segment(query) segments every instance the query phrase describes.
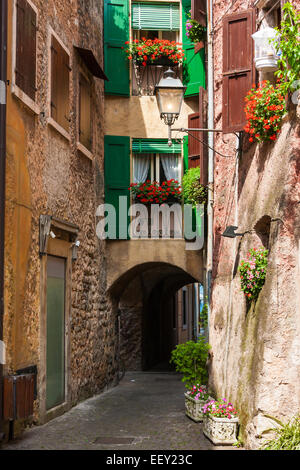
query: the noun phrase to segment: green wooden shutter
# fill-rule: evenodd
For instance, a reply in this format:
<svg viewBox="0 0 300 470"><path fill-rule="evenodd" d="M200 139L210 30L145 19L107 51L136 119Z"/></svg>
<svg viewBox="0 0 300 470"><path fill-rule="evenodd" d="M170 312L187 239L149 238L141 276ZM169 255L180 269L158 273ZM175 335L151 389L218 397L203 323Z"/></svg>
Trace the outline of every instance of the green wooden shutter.
<svg viewBox="0 0 300 470"><path fill-rule="evenodd" d="M185 96L190 96L199 94L199 86L205 88L205 50L204 48L195 54L194 47L194 43L192 43L185 33L186 29L186 23L188 16L188 14L191 9L191 0L182 0L182 24L183 44L183 48L185 55L186 59L183 66L183 82L187 87L186 91Z"/></svg>
<svg viewBox="0 0 300 470"><path fill-rule="evenodd" d="M179 4L167 3L132 3L132 29L145 30L172 31L180 29L180 23Z"/></svg>
<svg viewBox="0 0 300 470"><path fill-rule="evenodd" d="M170 153L181 154L181 143L177 141L173 140L171 146L168 145L168 139L159 138L155 139L142 139L134 138L132 141L132 149L133 153Z"/></svg>
<svg viewBox="0 0 300 470"><path fill-rule="evenodd" d="M129 96L129 62L122 48L126 47L125 42L129 40L129 0L104 0L104 57L105 73L109 80L105 82L105 93L109 94L118 95Z"/></svg>
<svg viewBox="0 0 300 470"><path fill-rule="evenodd" d="M184 173L188 170L188 136L184 136L183 141L183 157Z"/></svg>
<svg viewBox="0 0 300 470"><path fill-rule="evenodd" d="M128 239L128 228L129 220L128 213L130 198L130 192L128 189L130 185L130 137L114 136L105 136L104 140L105 150L104 167L105 165L105 203L113 205L116 211L116 231L117 239ZM127 210L119 206L119 196L125 196L127 199Z"/></svg>

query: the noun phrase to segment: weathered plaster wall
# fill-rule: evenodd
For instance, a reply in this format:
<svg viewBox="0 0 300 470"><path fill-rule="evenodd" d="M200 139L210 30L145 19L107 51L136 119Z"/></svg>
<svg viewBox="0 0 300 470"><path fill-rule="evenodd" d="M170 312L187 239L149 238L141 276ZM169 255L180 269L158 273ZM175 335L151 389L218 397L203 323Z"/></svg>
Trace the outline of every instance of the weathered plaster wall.
<svg viewBox="0 0 300 470"><path fill-rule="evenodd" d="M237 405L241 421L241 435L248 448L258 448L262 442L258 437L263 430L274 426L264 415L270 415L286 421L298 412L300 407L300 367L299 352L300 348L299 309L300 286L299 279L299 254L300 216L299 203L300 181L300 106L291 105L278 140L273 144L250 145L245 137L243 154L237 165L235 157L236 138L230 135L216 136L216 149L233 158L215 157L214 232L214 256L212 306L210 321L210 342L214 356L210 365L211 375L211 384L218 396L225 396ZM268 269L265 285L255 306L247 309L245 299L240 287L240 281L237 267L250 248L261 246L263 242L254 229L257 222L266 215L271 218ZM253 2L244 0L236 1L231 9L224 1L216 0L214 4L214 22L215 26L214 47L215 128L222 128L222 18L224 14L249 8ZM253 230L248 234L235 240L220 237L225 227L232 224L239 227L239 232ZM299 1L292 2L299 7Z"/></svg>
<svg viewBox="0 0 300 470"><path fill-rule="evenodd" d="M124 98L109 96L105 96L105 134L111 135L115 135L128 136L136 138L168 138L168 128L160 118L157 102L155 96L132 96L129 98ZM197 98L189 98L183 104L181 113L173 128L180 128L189 126L187 115L199 111ZM172 137L182 138L183 134L174 132Z"/></svg>
<svg viewBox="0 0 300 470"><path fill-rule="evenodd" d="M94 1L52 1L32 0L38 11L37 50L37 88L36 101L44 115L36 115L8 90L7 139L6 247L5 269L6 273L4 330L7 349L6 373L13 373L18 369L34 364L38 366L40 385L45 379L45 365L41 361L41 353L46 339L40 335L41 309L41 261L39 257L39 218L41 214L48 214L78 225L80 245L77 259L72 266L72 279L70 337L69 405L104 388L114 378L115 328L110 303L106 295L106 263L105 244L96 238L94 214L97 206L103 199L103 126L104 104L103 81L92 78L93 125L93 162L76 150L78 131L78 74L80 65L84 68L72 45L76 45L92 49L100 63L103 64L102 37L102 3ZM70 76L70 142L46 123L49 112L49 25L55 31L69 50L72 70ZM8 78L11 84L12 42L12 13L13 1L9 0L9 13Z"/></svg>

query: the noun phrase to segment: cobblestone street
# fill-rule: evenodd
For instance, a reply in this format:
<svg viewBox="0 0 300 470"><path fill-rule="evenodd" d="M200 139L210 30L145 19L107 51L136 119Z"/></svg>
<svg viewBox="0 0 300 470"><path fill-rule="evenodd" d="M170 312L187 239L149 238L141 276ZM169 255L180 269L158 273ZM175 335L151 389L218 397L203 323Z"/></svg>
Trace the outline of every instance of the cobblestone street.
<svg viewBox="0 0 300 470"><path fill-rule="evenodd" d="M5 446L4 449L19 450L130 450L209 450L233 449L231 447L215 447L202 434L202 424L197 424L184 415L184 386L181 382L179 376L173 373L140 373L136 372L126 374L119 386L81 403L65 414L42 426L32 428L24 432L21 438Z"/></svg>

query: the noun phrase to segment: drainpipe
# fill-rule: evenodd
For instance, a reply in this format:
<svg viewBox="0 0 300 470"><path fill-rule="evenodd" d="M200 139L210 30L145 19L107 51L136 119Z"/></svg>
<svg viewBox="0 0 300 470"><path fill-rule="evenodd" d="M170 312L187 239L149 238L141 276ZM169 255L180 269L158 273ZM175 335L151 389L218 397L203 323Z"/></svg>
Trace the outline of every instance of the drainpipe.
<svg viewBox="0 0 300 470"><path fill-rule="evenodd" d="M213 214L214 192L214 132L208 132L208 143L209 147L208 152L208 197L207 216L208 220L207 243L206 283L206 294L208 298L208 321L210 316L211 296L211 283L213 260ZM214 129L214 96L213 53L213 0L207 0L207 79L208 101L208 129Z"/></svg>
<svg viewBox="0 0 300 470"><path fill-rule="evenodd" d="M6 150L6 102L7 60L7 0L1 0L0 11L0 443L3 438L3 369L4 355L3 332L4 300L4 236L5 214L5 184Z"/></svg>

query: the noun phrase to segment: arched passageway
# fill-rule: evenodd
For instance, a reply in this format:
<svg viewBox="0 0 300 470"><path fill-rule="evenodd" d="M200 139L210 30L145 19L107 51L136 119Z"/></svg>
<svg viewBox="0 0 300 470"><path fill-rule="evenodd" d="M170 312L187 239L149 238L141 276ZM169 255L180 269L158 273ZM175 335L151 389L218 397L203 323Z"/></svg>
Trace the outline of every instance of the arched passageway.
<svg viewBox="0 0 300 470"><path fill-rule="evenodd" d="M194 277L181 268L172 264L159 262L151 262L138 265L127 271L113 284L109 291L120 318L120 354L126 370L148 370L160 364L168 365L171 351L178 343L178 320L177 310L178 306L176 294L178 290L187 285L201 281L200 277ZM192 316L187 329L191 332L195 330Z"/></svg>

